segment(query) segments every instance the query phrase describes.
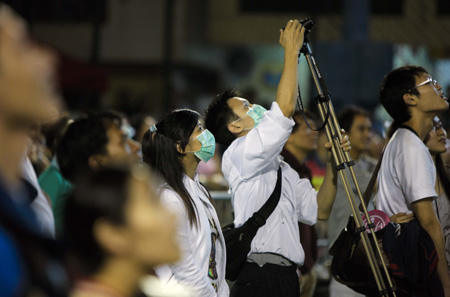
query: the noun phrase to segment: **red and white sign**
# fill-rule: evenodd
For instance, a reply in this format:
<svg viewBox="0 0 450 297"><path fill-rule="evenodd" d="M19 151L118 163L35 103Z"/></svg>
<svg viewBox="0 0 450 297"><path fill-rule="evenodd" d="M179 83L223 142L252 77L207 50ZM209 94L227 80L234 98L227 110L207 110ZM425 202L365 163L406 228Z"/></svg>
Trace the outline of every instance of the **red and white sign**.
<svg viewBox="0 0 450 297"><path fill-rule="evenodd" d="M380 210L372 210L368 212L371 220L371 222L375 224L374 228L375 232L384 228L390 221L389 217L387 214ZM363 213L362 218L363 222L366 228L366 233L371 233L370 229L367 229L368 227L367 221L365 216Z"/></svg>

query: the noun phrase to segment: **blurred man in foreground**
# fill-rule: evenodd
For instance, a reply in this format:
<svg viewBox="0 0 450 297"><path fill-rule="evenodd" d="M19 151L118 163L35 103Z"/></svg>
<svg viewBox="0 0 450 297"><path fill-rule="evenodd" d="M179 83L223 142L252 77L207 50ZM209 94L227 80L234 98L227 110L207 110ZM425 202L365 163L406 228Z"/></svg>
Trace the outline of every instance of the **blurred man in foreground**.
<svg viewBox="0 0 450 297"><path fill-rule="evenodd" d="M9 7L2 5L0 9L0 144L0 230L0 291L2 296L21 296L28 295L32 292L40 292L44 296L63 296L65 292L65 277L61 267L55 259L57 253L52 244L42 237L35 221L33 213L26 202L30 196L36 195L32 188L27 191L22 185L20 177L21 173L20 165L28 143L30 130L35 124L49 119L57 115L56 103L59 99L53 81L55 61L53 56L50 52L31 43L25 31L25 25L20 18L13 13Z"/></svg>

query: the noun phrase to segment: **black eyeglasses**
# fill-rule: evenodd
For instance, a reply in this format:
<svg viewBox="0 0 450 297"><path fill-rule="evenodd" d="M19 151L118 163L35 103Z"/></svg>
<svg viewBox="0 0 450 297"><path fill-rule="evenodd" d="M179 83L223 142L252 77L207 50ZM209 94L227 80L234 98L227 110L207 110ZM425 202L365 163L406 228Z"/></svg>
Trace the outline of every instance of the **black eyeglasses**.
<svg viewBox="0 0 450 297"><path fill-rule="evenodd" d="M437 80L434 79L430 77L428 77L425 81L417 85L410 89L405 93L407 93L411 92L411 91L429 83L432 83L435 87L437 84Z"/></svg>

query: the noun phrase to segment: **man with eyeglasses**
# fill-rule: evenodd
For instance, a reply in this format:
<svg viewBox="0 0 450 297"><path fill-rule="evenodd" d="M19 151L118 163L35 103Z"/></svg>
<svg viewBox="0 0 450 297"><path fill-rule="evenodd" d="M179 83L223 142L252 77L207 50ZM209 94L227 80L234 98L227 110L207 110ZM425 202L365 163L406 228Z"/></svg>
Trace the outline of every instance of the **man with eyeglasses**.
<svg viewBox="0 0 450 297"><path fill-rule="evenodd" d="M444 95L441 87L427 72L424 68L416 66L406 66L394 70L386 75L380 89L380 102L394 120L393 126L398 127L386 147L378 176L378 191L375 197L377 208L385 212L391 217L395 214L413 214L423 228L428 232L434 243L439 259L434 277L432 276L427 286L420 288L416 287L412 284L406 284L400 279L396 279L399 290L396 296L413 296L410 294L422 294L419 296L443 296L450 297L450 278L446 263L443 233L435 214L432 202L438 196L435 191L436 177L436 170L431 156L423 141L433 127L433 120L436 115L447 110L449 106L448 100ZM443 293L438 281L442 284Z"/></svg>

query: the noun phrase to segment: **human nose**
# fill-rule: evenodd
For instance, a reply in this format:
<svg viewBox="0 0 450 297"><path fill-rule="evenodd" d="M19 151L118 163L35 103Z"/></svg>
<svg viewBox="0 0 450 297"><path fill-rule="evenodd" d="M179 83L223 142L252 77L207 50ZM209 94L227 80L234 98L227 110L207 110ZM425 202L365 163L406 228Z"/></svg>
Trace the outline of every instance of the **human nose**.
<svg viewBox="0 0 450 297"><path fill-rule="evenodd" d="M444 129L444 128L440 127L442 128L437 129L436 134L439 136L445 136L446 138L447 134L445 130Z"/></svg>
<svg viewBox="0 0 450 297"><path fill-rule="evenodd" d="M433 80L433 84L436 88L437 90L441 90L442 88L442 86L435 80Z"/></svg>

